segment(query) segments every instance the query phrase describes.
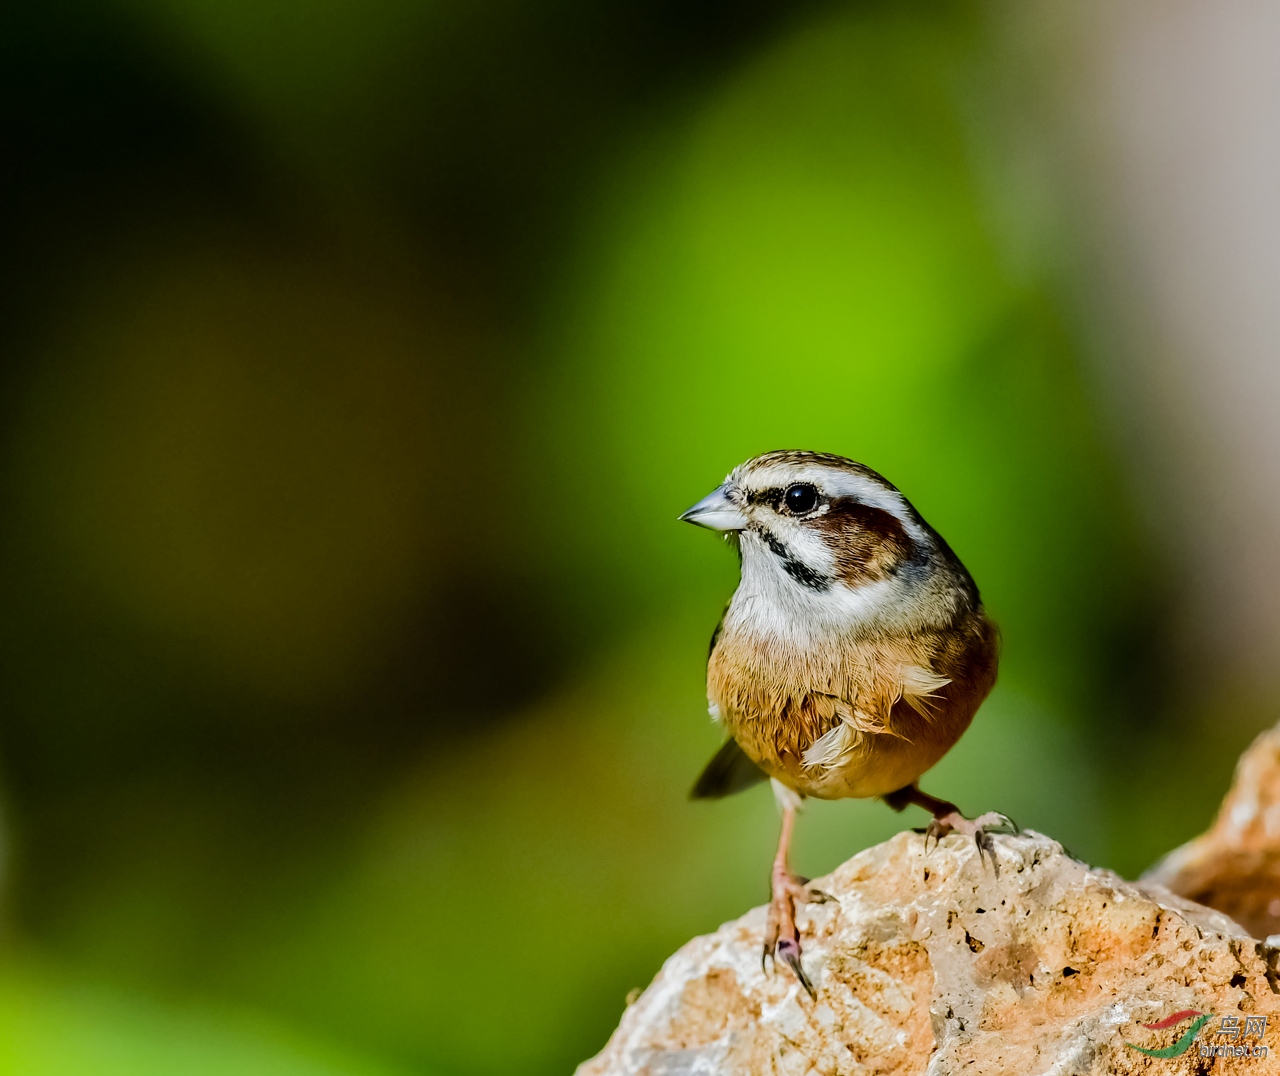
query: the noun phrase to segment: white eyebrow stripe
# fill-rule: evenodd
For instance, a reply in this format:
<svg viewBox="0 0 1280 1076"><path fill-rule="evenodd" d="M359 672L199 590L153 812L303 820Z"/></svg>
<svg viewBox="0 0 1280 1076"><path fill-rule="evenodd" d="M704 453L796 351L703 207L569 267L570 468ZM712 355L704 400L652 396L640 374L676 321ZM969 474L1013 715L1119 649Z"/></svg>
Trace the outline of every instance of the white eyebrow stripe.
<svg viewBox="0 0 1280 1076"><path fill-rule="evenodd" d="M829 497L851 497L864 504L887 512L895 517L914 540L925 541L926 535L914 513L902 495L859 473L816 463L805 465L790 463L762 467L743 476L753 489L779 488L798 483L812 484Z"/></svg>

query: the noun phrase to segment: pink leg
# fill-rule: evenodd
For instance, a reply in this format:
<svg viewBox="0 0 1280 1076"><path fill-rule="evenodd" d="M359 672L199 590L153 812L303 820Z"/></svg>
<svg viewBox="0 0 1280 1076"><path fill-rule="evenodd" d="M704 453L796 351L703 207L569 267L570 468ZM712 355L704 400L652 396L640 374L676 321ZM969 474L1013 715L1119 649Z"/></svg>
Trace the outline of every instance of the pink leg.
<svg viewBox="0 0 1280 1076"><path fill-rule="evenodd" d="M801 949L795 917L795 901L818 903L833 899L827 894L809 887L806 880L791 874L788 868L788 855L796 814L795 804L784 804L781 832L777 851L771 870L771 897L766 926L762 966L768 958L780 960L789 966L811 998L816 999L816 992L801 963Z"/></svg>

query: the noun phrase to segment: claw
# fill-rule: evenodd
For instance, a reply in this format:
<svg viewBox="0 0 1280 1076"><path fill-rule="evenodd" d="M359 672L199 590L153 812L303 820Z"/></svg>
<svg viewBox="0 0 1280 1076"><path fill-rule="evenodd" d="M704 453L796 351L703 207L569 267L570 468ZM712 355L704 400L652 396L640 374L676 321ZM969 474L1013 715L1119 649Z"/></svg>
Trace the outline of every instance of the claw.
<svg viewBox="0 0 1280 1076"><path fill-rule="evenodd" d="M803 968L798 943L790 939L783 939L777 944L776 956L789 966L802 986L813 1000L817 1000L816 990Z"/></svg>
<svg viewBox="0 0 1280 1076"><path fill-rule="evenodd" d="M935 816L924 830L924 849L926 857L930 851L929 840L933 839L935 848L939 845L942 838L952 832L952 827Z"/></svg>
<svg viewBox="0 0 1280 1076"><path fill-rule="evenodd" d="M766 923L761 960L762 973L766 975L770 974L770 970L767 966L767 962L771 961L776 965L775 952L781 933L781 915L776 899L770 905Z"/></svg>
<svg viewBox="0 0 1280 1076"><path fill-rule="evenodd" d="M999 873L999 865L996 857L994 843L989 833L980 827L974 834L974 838L981 861L985 857L989 857L994 876L998 879Z"/></svg>
<svg viewBox="0 0 1280 1076"><path fill-rule="evenodd" d="M809 885L810 879L803 876L793 875L783 880L782 885L791 896L794 901L801 903L818 903L837 902L835 897L828 893Z"/></svg>
<svg viewBox="0 0 1280 1076"><path fill-rule="evenodd" d="M929 839L933 838L936 846L944 836L954 833L968 834L973 837L981 861L989 861L994 874L998 877L999 869L995 843L992 839L992 834L1016 834L1021 832L1013 821L1005 815L995 812L989 812L974 819L967 819L952 808L944 814L936 815L925 829L925 854L929 852Z"/></svg>
<svg viewBox="0 0 1280 1076"><path fill-rule="evenodd" d="M772 897L767 914L761 963L762 972L769 976L780 962L790 968L811 998L816 998L816 990L801 964L801 947L795 917L796 903L815 903L838 902L832 894L807 886L807 880L776 869L771 879Z"/></svg>
<svg viewBox="0 0 1280 1076"><path fill-rule="evenodd" d="M998 825L986 827L987 831L993 833L999 833L1011 835L1021 835L1022 831L1016 822L1008 816L1000 812L990 812L999 819Z"/></svg>

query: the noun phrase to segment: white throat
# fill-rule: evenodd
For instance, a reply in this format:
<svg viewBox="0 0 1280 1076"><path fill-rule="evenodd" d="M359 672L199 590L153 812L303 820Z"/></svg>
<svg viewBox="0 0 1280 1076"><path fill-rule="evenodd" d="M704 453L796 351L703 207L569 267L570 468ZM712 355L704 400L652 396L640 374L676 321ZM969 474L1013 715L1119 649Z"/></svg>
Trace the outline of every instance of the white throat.
<svg viewBox="0 0 1280 1076"><path fill-rule="evenodd" d="M742 578L726 612L726 624L772 642L803 648L841 639L910 632L947 624L955 613L955 601L950 589L929 564L911 566L885 578L851 586L835 578L823 588L805 585L787 572L784 562L759 534L745 531L741 536ZM834 566L812 555L817 550L805 549L805 563L819 572ZM832 555L822 547L829 563Z"/></svg>

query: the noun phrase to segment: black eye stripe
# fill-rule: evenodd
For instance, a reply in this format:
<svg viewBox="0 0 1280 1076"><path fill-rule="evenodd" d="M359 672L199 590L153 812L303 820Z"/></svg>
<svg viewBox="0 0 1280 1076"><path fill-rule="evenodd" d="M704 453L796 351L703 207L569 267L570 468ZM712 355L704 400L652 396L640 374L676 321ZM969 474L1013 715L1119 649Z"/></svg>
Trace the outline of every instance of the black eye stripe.
<svg viewBox="0 0 1280 1076"><path fill-rule="evenodd" d="M765 505L780 512L784 507L796 511L799 515L810 511L820 498L816 488L808 483L792 483L785 487L774 487L746 492L746 500L749 505ZM806 506L797 507L789 503L789 495L795 490L803 490L812 494L812 503L806 502Z"/></svg>

